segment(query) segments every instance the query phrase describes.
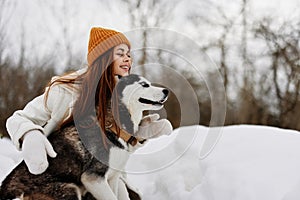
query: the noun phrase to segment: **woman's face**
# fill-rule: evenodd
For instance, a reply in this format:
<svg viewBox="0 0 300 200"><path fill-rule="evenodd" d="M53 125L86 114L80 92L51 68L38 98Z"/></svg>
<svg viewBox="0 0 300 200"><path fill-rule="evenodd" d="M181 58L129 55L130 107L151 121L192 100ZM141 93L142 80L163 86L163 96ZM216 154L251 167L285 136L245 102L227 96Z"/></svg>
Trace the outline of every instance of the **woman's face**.
<svg viewBox="0 0 300 200"><path fill-rule="evenodd" d="M125 44L121 44L115 47L114 46L113 55L113 61L114 59L113 66L113 70L115 75L125 76L128 75L131 67L132 61L129 47Z"/></svg>

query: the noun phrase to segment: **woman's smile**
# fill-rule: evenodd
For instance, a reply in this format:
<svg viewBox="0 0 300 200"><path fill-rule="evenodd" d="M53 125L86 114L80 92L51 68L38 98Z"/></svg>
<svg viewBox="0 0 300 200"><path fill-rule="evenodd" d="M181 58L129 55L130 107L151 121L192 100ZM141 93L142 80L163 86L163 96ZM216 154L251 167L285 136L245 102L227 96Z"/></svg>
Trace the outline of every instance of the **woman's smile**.
<svg viewBox="0 0 300 200"><path fill-rule="evenodd" d="M125 75L129 75L129 74L131 67L132 60L131 58L130 51L129 47L125 44L120 44L114 48L114 69L114 74L117 75L123 76Z"/></svg>

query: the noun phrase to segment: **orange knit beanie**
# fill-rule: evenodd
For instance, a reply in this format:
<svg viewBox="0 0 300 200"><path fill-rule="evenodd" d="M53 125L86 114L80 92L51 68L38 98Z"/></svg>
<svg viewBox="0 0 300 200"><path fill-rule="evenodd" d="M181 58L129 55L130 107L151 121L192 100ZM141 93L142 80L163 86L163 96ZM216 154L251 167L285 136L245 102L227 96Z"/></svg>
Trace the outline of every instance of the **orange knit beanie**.
<svg viewBox="0 0 300 200"><path fill-rule="evenodd" d="M93 27L90 32L90 35L88 47L88 53L87 57L88 65L91 66L96 59L105 52L111 48L118 45L122 44L126 44L130 49L130 43L123 33L121 33L114 30L107 29L99 27Z"/></svg>

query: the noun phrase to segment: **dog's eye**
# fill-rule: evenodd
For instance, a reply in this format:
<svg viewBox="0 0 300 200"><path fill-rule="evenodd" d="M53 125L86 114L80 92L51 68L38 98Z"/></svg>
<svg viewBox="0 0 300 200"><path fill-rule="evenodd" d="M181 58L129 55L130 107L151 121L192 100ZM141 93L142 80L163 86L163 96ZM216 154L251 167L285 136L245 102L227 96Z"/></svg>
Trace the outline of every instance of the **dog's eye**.
<svg viewBox="0 0 300 200"><path fill-rule="evenodd" d="M148 83L144 82L140 82L140 85L142 85L142 87L150 87L150 85Z"/></svg>

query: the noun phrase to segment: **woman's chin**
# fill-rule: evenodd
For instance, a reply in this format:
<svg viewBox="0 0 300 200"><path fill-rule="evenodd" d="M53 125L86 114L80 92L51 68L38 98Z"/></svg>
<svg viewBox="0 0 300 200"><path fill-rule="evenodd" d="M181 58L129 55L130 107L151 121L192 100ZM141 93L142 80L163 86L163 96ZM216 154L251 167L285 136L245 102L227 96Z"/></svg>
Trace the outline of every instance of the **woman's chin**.
<svg viewBox="0 0 300 200"><path fill-rule="evenodd" d="M117 71L119 72L115 73L115 76L123 76L121 77L129 75L129 71Z"/></svg>
<svg viewBox="0 0 300 200"><path fill-rule="evenodd" d="M128 76L129 74L128 70L127 72L122 73L121 77L122 76Z"/></svg>

